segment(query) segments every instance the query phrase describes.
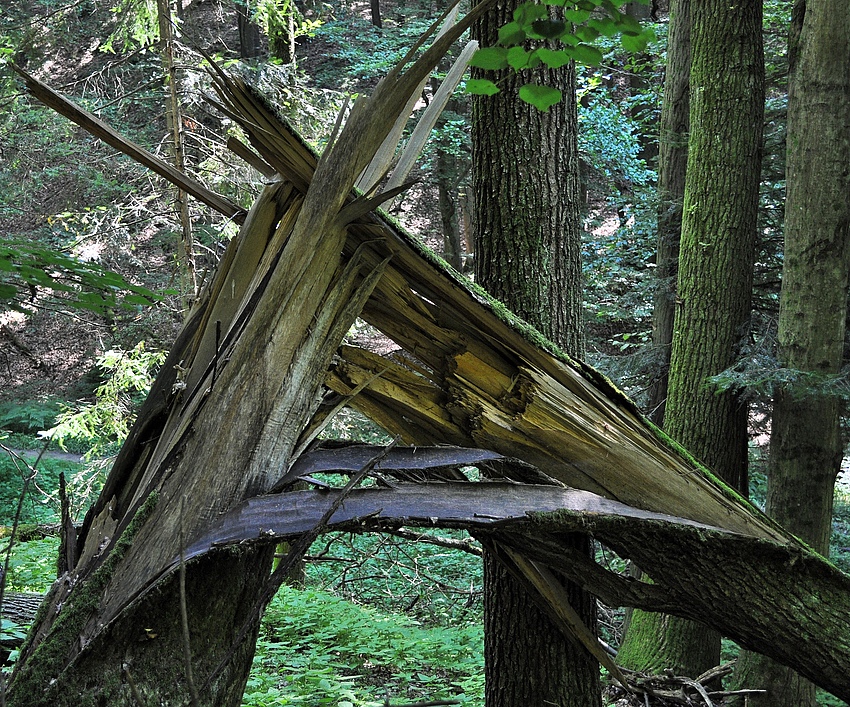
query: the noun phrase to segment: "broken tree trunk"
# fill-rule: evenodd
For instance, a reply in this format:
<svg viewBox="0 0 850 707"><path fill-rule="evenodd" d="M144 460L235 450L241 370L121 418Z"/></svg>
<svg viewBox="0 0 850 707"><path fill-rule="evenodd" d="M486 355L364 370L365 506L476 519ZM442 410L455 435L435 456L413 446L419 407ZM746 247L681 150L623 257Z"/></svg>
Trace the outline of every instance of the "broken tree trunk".
<svg viewBox="0 0 850 707"><path fill-rule="evenodd" d="M258 606L273 558L271 546L241 549L201 560L187 569L186 591L181 594L173 575L162 577L162 569L216 518L244 499L268 491L287 469L300 437L319 403L321 387L332 356L393 254L383 242L349 252L344 251L348 223L373 205L349 201L353 183L371 159L413 91L474 18L474 13L446 32L408 71L396 70L377 87L374 96L357 101L340 136L317 165L310 154L309 172L273 182L256 202L227 253L217 275L191 315L78 538L78 564L55 582L22 653L9 687L9 705L81 704L80 694L93 704L180 703L188 699L213 706L240 703L262 606ZM223 96L240 99L223 73L219 75ZM276 145L276 162L291 163L291 156ZM188 613L188 629L181 629L180 612ZM250 103L230 107L251 110ZM277 130L276 136L299 142Z"/></svg>
<svg viewBox="0 0 850 707"><path fill-rule="evenodd" d="M339 137L320 161L241 80L218 75L220 106L243 126L261 159L280 175L260 196L186 324L78 538L79 561L50 591L11 681L8 702L22 705L95 704L181 703L196 691L202 704L237 704L245 681L271 560L271 546L296 516L282 499L264 500L293 466L321 415L316 412L324 383L406 442L483 448L536 466L534 479L582 490L605 500L607 510L571 507L570 492L550 485L543 494L561 506L517 506L505 527L478 523L474 506L461 515L445 504L491 504L500 487L455 493L444 483L445 505L428 516L474 529L507 549L554 568L607 600L700 619L794 667L843 699L850 699L850 647L843 632L850 617L848 579L740 498L659 433L600 374L565 356L405 234L371 211L384 197L353 196L350 189L403 109L408 97L459 29L446 34L407 73L391 72L371 98L356 104ZM559 534L578 531L591 534L644 567L656 584L638 586L563 551ZM338 344L358 312L404 350L393 360ZM245 525L260 542L216 545L211 534L236 524L244 507L281 504L269 528ZM370 500L348 522L371 528ZM385 521L420 524L422 509ZM183 552L187 590L181 595L177 581ZM389 503L393 489L373 492L378 503ZM188 631L177 620L185 603ZM29 77L32 92L44 89Z"/></svg>

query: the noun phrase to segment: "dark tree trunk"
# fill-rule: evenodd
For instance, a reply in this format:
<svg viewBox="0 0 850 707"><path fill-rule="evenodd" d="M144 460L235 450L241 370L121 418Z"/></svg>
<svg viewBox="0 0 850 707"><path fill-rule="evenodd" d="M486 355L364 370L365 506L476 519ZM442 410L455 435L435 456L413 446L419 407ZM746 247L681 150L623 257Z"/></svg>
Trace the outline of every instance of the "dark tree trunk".
<svg viewBox="0 0 850 707"><path fill-rule="evenodd" d="M789 82L785 243L779 324L780 357L782 365L799 372L797 383L779 387L775 393L771 434L767 505L767 513L824 555L829 555L834 484L841 462L843 447L839 425L841 409L838 398L824 389L825 379L840 372L844 352L848 275L850 268L850 179L847 167L850 156L850 6L842 0L798 0L793 11L789 50ZM768 690L766 696L750 698L753 707L809 707L815 704L815 686L789 669L753 652L743 654L735 680L738 685Z"/></svg>
<svg viewBox="0 0 850 707"><path fill-rule="evenodd" d="M247 0L239 0L236 5L238 30L240 46L240 57L244 59L258 58L261 54L261 35L259 26L252 19L250 6Z"/></svg>
<svg viewBox="0 0 850 707"><path fill-rule="evenodd" d="M380 4L380 0L370 0L371 18L372 23L376 28L381 29L382 27L382 21Z"/></svg>
<svg viewBox="0 0 850 707"><path fill-rule="evenodd" d="M498 299L570 353L580 356L583 349L578 188L577 125L573 67L544 72L537 80L562 90L565 99L545 114L518 100L517 92L524 79L510 74L499 78L502 93L492 97L474 97L472 122L475 268L477 281ZM529 705L558 704L573 707L595 707L601 703L597 660L584 649L567 640L531 600L522 585L505 571L493 554L485 553L485 654L486 704L490 707L525 707ZM474 28L473 35L484 46L495 45L498 28L510 20L514 5L500 1ZM596 624L595 601L578 587L567 584L574 608L595 634ZM579 541L580 547L587 553L587 543Z"/></svg>
<svg viewBox="0 0 850 707"><path fill-rule="evenodd" d="M678 280L678 307L673 338L665 422L666 431L729 484L745 492L747 481L746 405L731 391L720 394L708 380L731 366L748 331L751 298L763 117L764 81L760 0L744 0L733 5L717 0L691 4L692 59L689 152L683 213ZM621 651L621 661L627 666L652 671L669 670L694 677L719 661L719 634L702 625L652 617L635 612Z"/></svg>

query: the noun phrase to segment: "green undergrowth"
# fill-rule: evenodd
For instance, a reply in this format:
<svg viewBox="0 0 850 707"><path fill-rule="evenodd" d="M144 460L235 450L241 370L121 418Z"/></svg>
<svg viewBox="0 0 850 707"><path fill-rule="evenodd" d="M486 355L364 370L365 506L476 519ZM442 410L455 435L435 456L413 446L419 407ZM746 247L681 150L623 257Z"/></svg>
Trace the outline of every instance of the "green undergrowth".
<svg viewBox="0 0 850 707"><path fill-rule="evenodd" d="M77 462L64 459L42 458L34 472L31 465L36 462L37 451L17 458L3 452L0 456L0 526L8 527L13 524L19 500L26 485L26 491L21 508L20 524L22 532L26 533L28 526L50 525L58 523L58 483L60 472L69 478L77 473L82 466ZM30 478L28 485L25 478Z"/></svg>
<svg viewBox="0 0 850 707"><path fill-rule="evenodd" d="M388 698L390 703L448 699L470 705L483 703L483 634L480 626L424 628L406 616L384 613L369 607L358 606L327 592L313 589L299 590L285 587L277 595L266 612L243 704L252 707L287 705L358 707L379 707Z"/></svg>

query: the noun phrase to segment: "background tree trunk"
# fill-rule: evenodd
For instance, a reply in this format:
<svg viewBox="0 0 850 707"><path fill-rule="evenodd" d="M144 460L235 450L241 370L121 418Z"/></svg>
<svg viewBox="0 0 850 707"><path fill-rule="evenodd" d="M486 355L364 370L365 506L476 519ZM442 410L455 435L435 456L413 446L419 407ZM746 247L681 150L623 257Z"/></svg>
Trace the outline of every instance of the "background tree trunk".
<svg viewBox="0 0 850 707"><path fill-rule="evenodd" d="M843 0L798 0L794 7L789 46L790 58L785 223L785 243L779 324L780 357L782 365L799 373L797 382L777 388L774 399L766 512L825 556L829 553L834 485L844 449L839 427L841 407L838 398L823 389L828 377L839 373L843 361L850 252L850 179L847 166L850 159L850 6ZM750 697L750 705L768 707L809 707L815 705L815 686L792 671L756 653L743 653L734 682L741 686L768 690L764 697Z"/></svg>
<svg viewBox="0 0 850 707"><path fill-rule="evenodd" d="M517 92L524 79L511 74L499 77L502 92L493 97L474 97L472 122L475 268L476 280L498 299L570 353L579 357L583 352L578 184L577 124L573 66L545 72L536 79L563 92L564 100L545 114L518 100ZM575 707L595 707L600 704L599 667L587 651L566 639L492 554L485 552L485 648L486 704L490 707L522 707L551 704ZM500 1L472 30L483 47L495 44L499 27L511 20L514 3ZM596 626L595 599L570 582L566 585L574 608L595 634ZM586 539L578 539L576 547L589 553Z"/></svg>
<svg viewBox="0 0 850 707"><path fill-rule="evenodd" d="M261 53L261 39L260 28L253 19L252 10L250 4L250 0L238 0L236 4L238 33L239 33L240 51L240 57L244 59L249 59L258 57Z"/></svg>
<svg viewBox="0 0 850 707"><path fill-rule="evenodd" d="M690 0L671 0L669 12L666 73L659 134L658 178L658 234L656 263L657 285L653 302L652 339L656 363L649 392L648 415L655 424L663 426L668 388L669 365L673 334L680 235L687 163L687 148L689 125L689 106L691 46L690 39Z"/></svg>
<svg viewBox="0 0 850 707"><path fill-rule="evenodd" d="M689 154L684 202L678 282L678 303L672 347L665 427L668 433L732 486L745 491L747 483L747 409L732 390L719 395L708 379L730 367L736 359L740 343L748 334L759 184L764 85L761 0L744 0L733 5L717 0L691 4L692 55ZM719 661L719 635L705 626L635 612L619 655L622 665L655 673L666 668L694 677Z"/></svg>
<svg viewBox="0 0 850 707"><path fill-rule="evenodd" d="M181 172L185 173L185 159L182 112L180 104L180 79L174 56L174 43L170 4L169 0L157 0L157 10L160 41L160 49L169 92L169 98L166 108L166 118L168 129L172 139L172 153L175 167ZM181 226L181 234L177 244L177 257L181 302L184 314L188 312L197 294L197 279L196 275L192 226L187 193L179 188L175 188L178 216ZM178 7L182 6L182 1L178 1Z"/></svg>

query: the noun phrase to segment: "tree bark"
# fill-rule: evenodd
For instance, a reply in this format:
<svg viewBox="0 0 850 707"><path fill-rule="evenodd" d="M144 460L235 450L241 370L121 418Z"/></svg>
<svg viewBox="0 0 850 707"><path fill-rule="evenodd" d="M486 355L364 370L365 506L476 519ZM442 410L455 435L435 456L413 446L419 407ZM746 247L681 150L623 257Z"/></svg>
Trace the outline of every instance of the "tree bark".
<svg viewBox="0 0 850 707"><path fill-rule="evenodd" d="M237 18L237 27L239 36L240 50L240 58L247 59L257 58L261 53L260 29L256 22L252 18L249 0L237 0L236 6Z"/></svg>
<svg viewBox="0 0 850 707"><path fill-rule="evenodd" d="M669 362L673 336L680 235L687 163L687 147L689 127L689 107L691 44L690 39L690 0L671 0L668 25L667 62L659 138L658 179L658 233L656 263L657 286L653 300L652 340L655 357L655 368L649 391L648 416L656 424L663 427L668 387Z"/></svg>
<svg viewBox="0 0 850 707"><path fill-rule="evenodd" d="M269 17L269 48L271 56L280 60L285 64L294 64L296 60L295 22L298 11L294 0L287 0L283 5L273 7Z"/></svg>
<svg viewBox="0 0 850 707"><path fill-rule="evenodd" d="M172 154L175 168L179 171L186 173L182 112L180 104L180 80L174 56L174 42L170 3L169 0L157 0L157 11L162 59L167 79L169 98L166 108L166 117L168 129L172 139ZM188 194L177 186L176 193L177 210L181 228L181 234L177 244L177 259L181 301L184 313L188 313L189 309L197 294L197 279L196 275L192 226L188 202ZM178 7L182 7L182 0L178 0Z"/></svg>
<svg viewBox="0 0 850 707"><path fill-rule="evenodd" d="M716 0L691 4L692 59L689 152L684 201L678 281L678 309L675 320L664 429L730 485L745 492L747 481L746 406L732 390L719 394L708 379L731 367L748 332L756 229L764 89L764 76L760 0L746 0L732 5ZM679 625L679 619L648 619L635 612L619 658L625 666L655 672L668 668L693 678L719 661L719 634L699 624ZM657 644L660 649L651 653L647 647Z"/></svg>
<svg viewBox="0 0 850 707"><path fill-rule="evenodd" d="M506 72L498 78L502 91L494 97L474 97L472 126L475 266L476 281L512 310L574 356L583 355L578 184L577 127L574 68L570 66L557 71L545 71L534 79L561 90L565 98L545 114L519 100L517 93L525 78ZM545 613L529 599L528 592L491 552L485 552L485 699L488 707L524 707L531 704L556 704L574 707L594 707L601 703L598 666L593 656L559 632ZM496 44L499 28L511 20L516 2L499 2L474 26L473 35L483 47ZM596 600L574 584L566 583L572 606L596 635ZM587 539L575 539L573 546L589 553Z"/></svg>
<svg viewBox="0 0 850 707"><path fill-rule="evenodd" d="M831 531L833 491L844 447L839 425L842 405L826 388L830 376L838 375L843 361L850 252L850 179L847 165L850 160L850 6L840 0L798 0L793 11L789 47L789 86L784 258L779 321L780 363L793 372L794 382L778 386L774 396L766 512L823 554L828 556ZM767 695L749 698L751 706L806 707L815 705L815 686L783 666L755 653L743 654L734 681L741 686L766 689Z"/></svg>

